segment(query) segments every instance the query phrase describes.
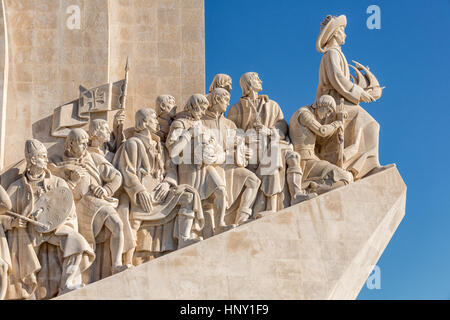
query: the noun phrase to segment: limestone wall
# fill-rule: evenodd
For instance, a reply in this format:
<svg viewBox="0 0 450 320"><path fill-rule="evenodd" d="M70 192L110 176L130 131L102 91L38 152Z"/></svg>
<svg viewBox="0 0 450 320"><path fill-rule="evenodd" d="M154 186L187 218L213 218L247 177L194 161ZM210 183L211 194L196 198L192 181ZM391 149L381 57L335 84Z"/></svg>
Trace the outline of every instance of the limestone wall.
<svg viewBox="0 0 450 320"><path fill-rule="evenodd" d="M31 136L45 142L51 151L58 139L50 137L51 118L54 108L79 97L79 84L89 88L108 82L122 79L127 55L130 59L129 94L126 125L132 125L135 111L139 108L153 106L156 95L166 93L174 94L180 106L190 94L204 91L204 0L2 0L5 9L1 16L5 22L0 31L0 94L6 95L6 103L1 104L0 115L5 115L5 143L0 146L0 162L5 167L23 158L23 142ZM74 14L67 9L75 4L80 10L80 28L69 28L66 21ZM6 42L2 40L6 28ZM9 60L5 50L7 44ZM4 82L2 76L7 71ZM4 162L1 156L4 152Z"/></svg>

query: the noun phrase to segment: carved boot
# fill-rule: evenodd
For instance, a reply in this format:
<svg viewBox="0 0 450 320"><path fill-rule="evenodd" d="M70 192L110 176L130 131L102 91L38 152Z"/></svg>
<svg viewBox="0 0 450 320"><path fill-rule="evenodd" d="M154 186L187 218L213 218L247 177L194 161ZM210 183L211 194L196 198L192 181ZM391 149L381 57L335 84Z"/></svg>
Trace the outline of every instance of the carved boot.
<svg viewBox="0 0 450 320"><path fill-rule="evenodd" d="M131 266L133 265L127 264L125 265L121 265L113 267L112 274L116 274L126 270L134 266Z"/></svg>
<svg viewBox="0 0 450 320"><path fill-rule="evenodd" d="M300 167L289 167L287 170L287 179L288 187L291 199L290 202L291 206L300 203L304 201L309 200L318 195L315 193L306 193L301 187L302 178L303 174Z"/></svg>
<svg viewBox="0 0 450 320"><path fill-rule="evenodd" d="M217 235L226 231L228 231L236 227L236 225L235 224L225 225L224 224L222 225L219 224L214 230L215 235Z"/></svg>
<svg viewBox="0 0 450 320"><path fill-rule="evenodd" d="M180 249L190 245L193 244L197 243L203 240L201 237L197 238L192 238L180 237L178 240L178 249Z"/></svg>
<svg viewBox="0 0 450 320"><path fill-rule="evenodd" d="M236 225L238 226L250 221L249 220L249 219L252 213L252 210L247 208L248 209L241 208L243 209L240 209L236 216L235 225Z"/></svg>
<svg viewBox="0 0 450 320"><path fill-rule="evenodd" d="M179 210L178 221L179 234L178 239L178 250L192 244L202 241L203 239L202 237L194 238L191 235L192 228L194 220L194 212L189 208L182 208Z"/></svg>

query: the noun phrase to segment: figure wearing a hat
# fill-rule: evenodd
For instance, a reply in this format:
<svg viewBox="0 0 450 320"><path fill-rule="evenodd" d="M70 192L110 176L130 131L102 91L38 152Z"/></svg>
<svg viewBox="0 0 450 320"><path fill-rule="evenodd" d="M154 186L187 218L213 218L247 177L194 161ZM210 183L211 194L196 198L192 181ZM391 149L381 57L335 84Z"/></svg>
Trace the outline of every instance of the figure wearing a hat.
<svg viewBox="0 0 450 320"><path fill-rule="evenodd" d="M8 224L4 224L10 252L10 264L11 268L6 295L6 299L26 299L34 297L40 299L51 298L59 294L78 288L82 286L82 279L81 274L90 267L95 257L94 253L88 243L79 232L73 200L70 196L68 204L61 207L61 215L65 209L68 214L65 220L52 231L42 233L37 230L34 225L20 218L15 218ZM68 186L64 180L51 174L47 169L47 151L44 145L36 139L26 141L25 146L26 170L21 177L10 185L7 192L11 201L11 211L27 216L36 211L36 204L42 196L50 197L53 189L66 188L69 194Z"/></svg>
<svg viewBox="0 0 450 320"><path fill-rule="evenodd" d="M351 81L349 67L346 58L341 50L346 38L345 29L347 21L344 14L338 17L328 15L322 23L321 30L317 39L316 46L317 51L323 54L319 70L319 82L316 94L317 101L322 95L331 95L338 103L341 98L345 99L344 111L349 115L345 122L345 145L343 169L347 170L353 173L355 180L362 178L372 170L380 167L378 156L379 125L363 108L359 106L359 102L371 102L376 100L370 93ZM325 160L336 163L337 145L329 144L322 149L326 150L322 155Z"/></svg>

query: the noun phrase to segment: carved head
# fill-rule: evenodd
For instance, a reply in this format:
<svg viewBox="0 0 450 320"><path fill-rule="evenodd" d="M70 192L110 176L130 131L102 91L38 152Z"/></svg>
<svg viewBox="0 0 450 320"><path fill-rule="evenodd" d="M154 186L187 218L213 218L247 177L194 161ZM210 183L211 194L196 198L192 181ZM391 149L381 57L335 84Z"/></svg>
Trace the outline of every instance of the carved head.
<svg viewBox="0 0 450 320"><path fill-rule="evenodd" d="M331 37L335 39L338 45L342 45L345 44L346 35L345 32L345 28L344 26L340 26L340 27L336 29L336 30Z"/></svg>
<svg viewBox="0 0 450 320"><path fill-rule="evenodd" d="M336 104L335 100L332 96L328 95L322 95L312 106L315 112L315 114L319 120L323 120L335 113L336 109Z"/></svg>
<svg viewBox="0 0 450 320"><path fill-rule="evenodd" d="M325 52L328 44L334 39L338 45L344 45L346 36L345 33L345 29L347 22L345 15L335 16L328 15L321 24L321 29L318 37L316 43L316 50L321 53Z"/></svg>
<svg viewBox="0 0 450 320"><path fill-rule="evenodd" d="M155 105L155 110L158 116L159 116L164 113L168 113L171 117L175 117L176 109L175 99L173 96L169 95L161 95L157 97Z"/></svg>
<svg viewBox="0 0 450 320"><path fill-rule="evenodd" d="M223 113L225 112L229 104L230 99L230 95L228 91L222 88L217 88L212 91L211 96L212 105L209 106L210 109L215 108L217 107L220 112Z"/></svg>
<svg viewBox="0 0 450 320"><path fill-rule="evenodd" d="M255 72L247 72L241 77L240 81L240 85L242 90L242 96L247 96L251 90L252 91L258 92L262 91L262 82L259 77L259 75Z"/></svg>
<svg viewBox="0 0 450 320"><path fill-rule="evenodd" d="M96 119L91 121L89 125L89 135L91 140L94 139L98 139L101 143L107 142L110 140L111 134L107 121L102 119Z"/></svg>
<svg viewBox="0 0 450 320"><path fill-rule="evenodd" d="M232 88L232 80L230 76L226 74L216 74L209 88L209 93L213 92L214 89L218 88L222 88L228 91L229 92L231 92Z"/></svg>
<svg viewBox="0 0 450 320"><path fill-rule="evenodd" d="M193 94L189 99L187 103L184 108L184 111L188 113L196 120L198 120L203 116L209 105L208 99L205 96L201 94Z"/></svg>
<svg viewBox="0 0 450 320"><path fill-rule="evenodd" d="M75 158L79 158L83 156L86 152L89 141L89 137L88 133L84 130L80 128L76 128L71 130L68 135L65 142L64 148L67 155Z"/></svg>
<svg viewBox="0 0 450 320"><path fill-rule="evenodd" d="M135 117L135 128L136 132L138 132L146 130L151 130L149 131L155 133L157 132L159 128L159 124L156 112L153 110L149 108L144 108L137 111Z"/></svg>
<svg viewBox="0 0 450 320"><path fill-rule="evenodd" d="M297 167L300 167L300 163L301 159L300 155L297 152L293 151L288 151L286 154L286 162L289 168Z"/></svg>
<svg viewBox="0 0 450 320"><path fill-rule="evenodd" d="M47 154L47 150L45 146L39 141L35 139L30 139L25 142L25 157L27 164L27 168L34 167L45 169L47 168L48 161Z"/></svg>

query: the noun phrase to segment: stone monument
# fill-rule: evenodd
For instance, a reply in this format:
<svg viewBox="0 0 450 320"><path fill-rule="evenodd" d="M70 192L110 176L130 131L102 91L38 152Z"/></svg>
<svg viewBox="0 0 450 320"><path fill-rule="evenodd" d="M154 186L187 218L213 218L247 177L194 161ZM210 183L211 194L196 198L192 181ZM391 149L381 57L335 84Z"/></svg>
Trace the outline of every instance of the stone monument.
<svg viewBox="0 0 450 320"><path fill-rule="evenodd" d="M240 80L242 99L229 108L232 78L218 73L204 95L204 4L202 0L116 1L100 0L78 1L71 6L65 1L1 0L1 66L0 161L4 168L0 176L0 299L354 299L404 216L407 189L394 165L381 166L378 157L378 124L359 103L379 100L383 90L372 71L360 64L349 65L341 49L345 42L346 16L327 16L321 25L316 48L322 55L317 92L312 104L301 106L287 122L279 105L262 91L261 81L257 72L244 72Z"/></svg>

